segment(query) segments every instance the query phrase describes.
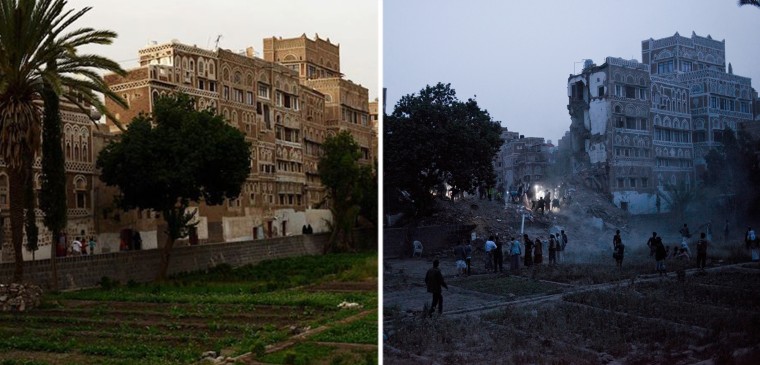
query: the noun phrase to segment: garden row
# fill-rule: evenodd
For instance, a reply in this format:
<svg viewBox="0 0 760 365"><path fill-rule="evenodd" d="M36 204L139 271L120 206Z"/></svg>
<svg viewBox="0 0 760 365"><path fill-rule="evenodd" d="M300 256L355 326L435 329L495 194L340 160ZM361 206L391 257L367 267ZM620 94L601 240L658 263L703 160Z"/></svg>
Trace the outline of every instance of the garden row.
<svg viewBox="0 0 760 365"><path fill-rule="evenodd" d="M386 352L386 356L411 356L417 359L454 362L547 363L598 364L614 360L630 364L669 363L695 363L710 359L716 363L750 363L760 357L760 313L756 309L760 304L760 272L755 264L744 268L727 268L702 275L688 276L682 281L673 276L638 282L632 285L614 284L595 290L585 291L564 287L562 300L507 307L476 317L441 318L391 322L393 332L387 342L391 347L401 350L400 355ZM470 289L496 294L510 292L520 295L552 294L560 290L536 280L534 290L529 289L530 279L516 286L517 278L490 278L498 283L489 287L479 279L465 285ZM547 269L538 274L546 278L563 278L560 270ZM586 268L569 268L571 273L584 269L602 279L604 269Z"/></svg>
<svg viewBox="0 0 760 365"><path fill-rule="evenodd" d="M377 344L377 317L376 254L349 254L269 261L255 266L233 269L221 266L209 272L182 275L160 284L130 284L122 286L104 279L100 289L46 295L42 307L27 314L0 314L0 364L84 364L187 364L197 362L203 352L210 351L232 356L251 352L257 356L265 356L268 348L308 329L334 324L344 319L369 311L369 315L358 316L356 321L331 328L314 336L313 342ZM359 303L362 308L340 309L336 305L345 301ZM376 347L363 352L378 357ZM344 288L337 291L329 291L331 286Z"/></svg>

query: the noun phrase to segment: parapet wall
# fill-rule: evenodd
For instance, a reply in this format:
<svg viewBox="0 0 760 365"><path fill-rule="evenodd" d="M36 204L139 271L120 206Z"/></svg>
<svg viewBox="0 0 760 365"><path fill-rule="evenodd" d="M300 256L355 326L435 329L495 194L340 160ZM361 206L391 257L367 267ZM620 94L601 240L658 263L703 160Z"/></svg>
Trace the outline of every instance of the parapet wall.
<svg viewBox="0 0 760 365"><path fill-rule="evenodd" d="M413 254L412 241L419 240L423 245L423 256L429 256L434 252L453 247L455 243L465 237L469 238L471 233L476 226L472 225L448 225L444 226L422 226L414 228L396 228L384 229L383 234L383 258L398 258L409 257Z"/></svg>
<svg viewBox="0 0 760 365"><path fill-rule="evenodd" d="M261 240L176 247L172 251L168 271L169 275L185 272L204 270L225 263L235 267L257 263L263 260L297 256L321 254L324 244L329 240L329 234L318 234L314 235L302 235ZM160 250L133 251L60 258L56 261L58 276L59 290L84 288L97 286L103 276L122 283L132 280L136 282L149 282L155 278L160 262ZM49 289L52 279L50 259L24 262L24 282L29 282L40 286L44 289ZM14 262L0 264L0 282L10 283L14 270ZM376 242L376 238L369 237L377 232L356 232L360 240ZM371 243L364 243L363 247L371 247Z"/></svg>

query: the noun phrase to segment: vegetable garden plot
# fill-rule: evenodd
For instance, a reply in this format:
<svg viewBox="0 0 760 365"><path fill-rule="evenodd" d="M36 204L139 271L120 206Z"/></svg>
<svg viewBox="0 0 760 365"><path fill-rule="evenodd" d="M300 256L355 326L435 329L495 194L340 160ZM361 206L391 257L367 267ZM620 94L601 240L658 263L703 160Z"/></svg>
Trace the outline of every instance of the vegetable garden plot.
<svg viewBox="0 0 760 365"><path fill-rule="evenodd" d="M40 364L189 364L197 362L204 351L222 351L231 356L260 351L309 329L338 322L369 308L377 308L377 284L371 287L364 282L376 282L376 277L361 277L371 265L373 254L336 255L337 263L331 261L331 255L303 261L312 264L321 263L325 266L308 279L283 280L275 286L250 279L262 269L247 267L240 273L228 268L221 268L207 277L202 274L188 274L169 282L157 284L134 284L47 295L41 307L23 314L0 314L0 364L15 364L20 358ZM369 342L372 335L376 344L377 321L360 323L362 341ZM288 278L288 265L270 262L268 277ZM340 310L336 305L344 301L357 302L365 309ZM314 284L352 290L331 292L311 288ZM348 281L331 285L331 280L359 277L359 285ZM377 357L377 348L362 350Z"/></svg>
<svg viewBox="0 0 760 365"><path fill-rule="evenodd" d="M716 340L723 330L745 333L744 339L749 340L735 342L735 346L752 345L752 340L757 341L760 337L760 312L748 311L725 310L725 308L704 303L685 303L681 301L671 301L666 297L640 294L629 290L621 291L597 291L574 294L564 297L566 301L586 305L620 313L628 314L665 323L669 322L676 326L683 325L687 330L691 326L694 333L706 335L703 345Z"/></svg>
<svg viewBox="0 0 760 365"><path fill-rule="evenodd" d="M698 280L693 283L688 282L680 282L667 280L662 282L654 282L636 283L635 290L644 294L657 298L662 298L663 300L687 303L700 303L722 307L728 309L750 309L757 308L760 303L760 296L757 291L716 286L711 286L707 287L698 285Z"/></svg>
<svg viewBox="0 0 760 365"><path fill-rule="evenodd" d="M512 323L498 324L479 318L468 317L453 319L449 319L443 318L423 319L412 322L408 321L393 323L393 333L385 342L392 349L400 349L404 352L414 354L412 358L400 352L385 351L386 363L431 363L435 361L439 363L470 363L474 364L483 363L519 364L534 363L579 364L599 364L596 354L574 345L521 330Z"/></svg>
<svg viewBox="0 0 760 365"><path fill-rule="evenodd" d="M699 276L695 276L689 280L695 283L702 283L712 285L721 286L729 288L734 288L742 290L749 290L760 294L760 270L756 273L741 271L725 270L727 271L712 272L707 275Z"/></svg>
<svg viewBox="0 0 760 365"><path fill-rule="evenodd" d="M649 322L644 323L638 318L610 312L591 307L577 306L560 303L532 308L524 308L509 310L490 316L490 319L500 324L511 324L523 331L545 337L572 343L599 352L606 352L618 356L626 354L630 349L631 344L641 348L653 341L668 344L672 346L679 346L698 345L698 337L692 336L683 337L689 333L682 329L671 326L666 323Z"/></svg>

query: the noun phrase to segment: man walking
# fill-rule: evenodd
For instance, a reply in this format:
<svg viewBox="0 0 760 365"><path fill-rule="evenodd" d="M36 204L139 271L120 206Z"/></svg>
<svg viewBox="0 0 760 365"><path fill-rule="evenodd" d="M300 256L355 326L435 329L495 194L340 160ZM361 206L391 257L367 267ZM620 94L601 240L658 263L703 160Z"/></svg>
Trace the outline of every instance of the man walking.
<svg viewBox="0 0 760 365"><path fill-rule="evenodd" d="M441 315L443 306L442 287L448 289L447 285L439 268L439 260L433 260L433 267L428 270L426 274L425 281L427 287L427 291L432 294L432 304L428 314L431 318L437 306L438 308L438 314Z"/></svg>

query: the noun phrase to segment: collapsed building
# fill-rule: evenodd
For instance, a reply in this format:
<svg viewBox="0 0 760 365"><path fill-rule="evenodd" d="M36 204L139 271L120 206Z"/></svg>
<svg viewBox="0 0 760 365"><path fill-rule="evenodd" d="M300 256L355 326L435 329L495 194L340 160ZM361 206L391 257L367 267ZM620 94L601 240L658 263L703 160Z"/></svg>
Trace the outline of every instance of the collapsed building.
<svg viewBox="0 0 760 365"><path fill-rule="evenodd" d="M749 78L735 75L730 64L726 70L725 42L692 34L691 39L676 34L670 38L642 40L642 62L608 56L601 66L586 59L582 73L568 77L568 109L571 119L568 145L571 155L573 173L581 177L586 185L608 194L615 205L634 214L656 213L669 209L661 198L669 186L691 190L706 167L704 156L712 149L720 146L724 133L732 133L753 120L753 101L758 98Z"/></svg>
<svg viewBox="0 0 760 365"><path fill-rule="evenodd" d="M494 160L494 168L497 188L505 195L510 190L516 189L518 185L530 186L543 180L547 174L547 170L552 164L554 145L540 137L526 137L516 132L512 132L503 127L501 134L501 138L504 142Z"/></svg>

